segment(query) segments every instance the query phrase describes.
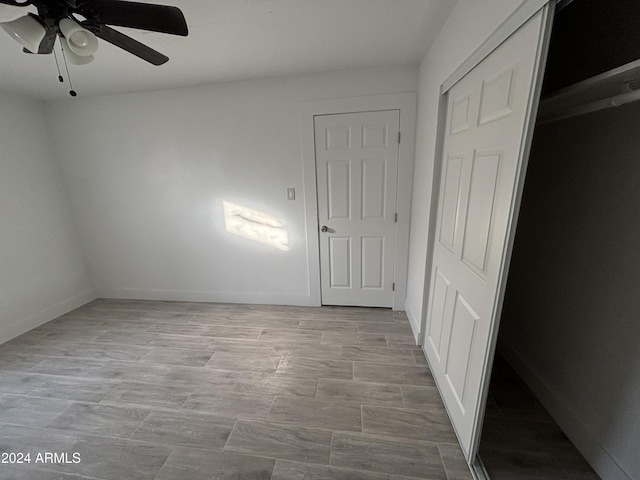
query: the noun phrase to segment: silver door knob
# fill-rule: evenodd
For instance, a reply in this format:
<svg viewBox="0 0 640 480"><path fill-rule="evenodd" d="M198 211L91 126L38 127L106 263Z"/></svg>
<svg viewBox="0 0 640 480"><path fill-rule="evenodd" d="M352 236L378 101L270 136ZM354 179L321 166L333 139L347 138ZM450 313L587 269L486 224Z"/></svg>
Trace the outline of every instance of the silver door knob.
<svg viewBox="0 0 640 480"><path fill-rule="evenodd" d="M326 233L328 231L328 227L326 226L322 226L321 228L321 232Z"/></svg>

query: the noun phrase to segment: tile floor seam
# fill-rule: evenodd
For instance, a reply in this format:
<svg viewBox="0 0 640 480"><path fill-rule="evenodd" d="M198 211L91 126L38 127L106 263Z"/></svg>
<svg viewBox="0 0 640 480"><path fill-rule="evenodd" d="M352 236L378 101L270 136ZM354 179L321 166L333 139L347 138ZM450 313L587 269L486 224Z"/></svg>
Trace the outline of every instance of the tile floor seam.
<svg viewBox="0 0 640 480"><path fill-rule="evenodd" d="M76 403L82 403L80 402L76 402L70 401L69 405L61 412L54 418L45 425L45 428L54 428L55 430L55 427L50 427L50 425L54 422L62 415L66 412Z"/></svg>
<svg viewBox="0 0 640 480"><path fill-rule="evenodd" d="M334 440L335 436L334 431L331 431L331 437L329 445L329 458L328 465L331 466L333 465L333 460L332 462L334 447Z"/></svg>
<svg viewBox="0 0 640 480"><path fill-rule="evenodd" d="M349 434L353 434L358 435L361 433L354 431L333 429L324 427L308 426L279 421L266 420L262 419L250 418L238 418L237 421L254 422L265 423L285 427L298 427L303 429L320 431L324 433L331 434L336 433ZM397 440L399 437L388 437L388 438ZM264 457L267 458L274 458L272 457ZM376 434L371 436L377 436Z"/></svg>
<svg viewBox="0 0 640 480"><path fill-rule="evenodd" d="M278 396L274 395L271 402L270 406L267 412L265 417L265 421L267 421L267 419L271 413L272 409L273 411L273 406L276 400L277 397L278 399Z"/></svg>
<svg viewBox="0 0 640 480"><path fill-rule="evenodd" d="M171 447L163 463L157 471L153 478L153 480L156 480L172 454L174 451L176 447Z"/></svg>
<svg viewBox="0 0 640 480"><path fill-rule="evenodd" d="M444 461L444 460L441 447L440 444L440 442L438 442L437 447L442 465L444 470L445 474L447 480L452 480L450 477L448 470Z"/></svg>
<svg viewBox="0 0 640 480"><path fill-rule="evenodd" d="M81 400L72 399L53 396L45 396L33 395L29 394L27 395L13 394L9 395L22 396L29 398L39 399L46 400L58 400L74 402L80 402L85 403L96 404L96 405L101 403L103 399L99 401ZM6 395L8 394L2 393L0 395Z"/></svg>
<svg viewBox="0 0 640 480"><path fill-rule="evenodd" d="M150 409L145 416L136 428L127 438L129 439L133 439L133 437L138 431L142 426L148 417L151 415L152 411Z"/></svg>
<svg viewBox="0 0 640 480"><path fill-rule="evenodd" d="M412 438L402 437L392 436L394 435L372 433L364 432L363 433L351 431L339 430L331 430L339 433L349 435L364 435L362 436L377 438L382 440L395 441L401 441L401 443L414 444L418 444L425 445L434 446L438 444L438 442L433 440L425 440Z"/></svg>
<svg viewBox="0 0 640 480"><path fill-rule="evenodd" d="M41 471L53 474L54 475L60 475L65 473L61 473L63 472L47 469L49 468L34 467L35 472L36 471ZM80 479L93 480L106 480L103 478L97 477L78 474L72 474ZM61 478L63 477L58 477Z"/></svg>
<svg viewBox="0 0 640 480"><path fill-rule="evenodd" d="M43 376L50 377L53 379L60 379L83 380L95 381L114 382L106 379L96 379L96 377L89 376L87 377L82 376L66 375L61 375L46 373L40 373L25 371L20 371L0 370L0 375L4 372L25 374L37 376ZM4 393L0 391L0 395Z"/></svg>
<svg viewBox="0 0 640 480"><path fill-rule="evenodd" d="M150 343L156 340L159 335L156 335L153 339L148 342L143 344L137 343L128 343L106 342L101 342L97 340L97 338L88 342L80 341L69 340L65 340L66 342L80 344L85 343L89 343L106 346L116 346L120 347L133 346L147 347L150 346ZM102 336L101 334L98 338Z"/></svg>
<svg viewBox="0 0 640 480"><path fill-rule="evenodd" d="M317 400L318 389L319 389L320 378L317 378L316 381L314 393L313 399L316 400Z"/></svg>
<svg viewBox="0 0 640 480"><path fill-rule="evenodd" d="M261 459L274 460L274 465L278 460L283 461L288 461L302 463L308 463L306 462L302 462L295 460L290 460L283 458L252 453L243 452L231 450L224 450L210 449L199 447L194 447L195 450L202 450L210 452L226 453L246 457L257 458ZM311 465L322 466L326 466L326 464L314 463L309 463ZM189 447L177 446L179 447L174 448L191 448Z"/></svg>
<svg viewBox="0 0 640 480"><path fill-rule="evenodd" d="M563 471L566 478L566 479L570 479L570 475L569 473L561 461L556 457L553 457L554 460L562 470Z"/></svg>
<svg viewBox="0 0 640 480"><path fill-rule="evenodd" d="M155 406L149 407L144 404L140 403L136 403L128 401L112 401L104 398L101 402L95 403L97 405L126 408L148 408L152 413L156 412L165 413L178 413L176 412L191 413L189 412L211 415L213 414L206 412L201 412L193 410L187 409L168 407L159 406Z"/></svg>
<svg viewBox="0 0 640 480"><path fill-rule="evenodd" d="M87 431L71 430L62 429L54 427L17 424L4 422L0 426L11 426L15 427L36 429L44 432L48 431L62 435L78 437L88 437L119 441L131 441L139 444L163 446L169 448L173 448L172 446L155 442L146 441L119 436L106 435Z"/></svg>
<svg viewBox="0 0 640 480"><path fill-rule="evenodd" d="M275 374L279 370L280 366L281 365L284 358L284 355L280 355L280 359L276 368L274 372Z"/></svg>
<svg viewBox="0 0 640 480"><path fill-rule="evenodd" d="M71 340L67 340L63 341L48 341L44 343L41 343L34 345L42 347L48 346L48 344L56 345L63 344L70 344L84 346L93 346L97 345L101 346L106 345L110 346L129 347L147 348L151 348L154 346L123 344L119 345L115 344L97 344L94 342L75 342ZM82 359L95 360L100 360L99 358L87 356L56 355L54 354L40 354L38 355L54 358ZM4 345L11 346L13 345L5 344ZM13 347L17 347L14 344Z"/></svg>
<svg viewBox="0 0 640 480"><path fill-rule="evenodd" d="M237 424L240 420L241 419L236 419L232 428L226 440L225 444L221 450L224 451L228 451L227 448L227 446L237 426Z"/></svg>
<svg viewBox="0 0 640 480"><path fill-rule="evenodd" d="M153 349L154 348L150 348L149 351L144 354L138 361L139 362L144 362L144 359L150 355Z"/></svg>

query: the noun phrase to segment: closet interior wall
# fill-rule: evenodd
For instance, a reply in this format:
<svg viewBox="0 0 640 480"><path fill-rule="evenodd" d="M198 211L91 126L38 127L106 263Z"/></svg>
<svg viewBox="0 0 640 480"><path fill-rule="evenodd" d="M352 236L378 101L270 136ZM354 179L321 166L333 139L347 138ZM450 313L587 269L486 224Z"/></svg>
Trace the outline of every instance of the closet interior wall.
<svg viewBox="0 0 640 480"><path fill-rule="evenodd" d="M638 326L640 271L640 194L640 101L632 104L538 125L535 132L503 311L499 349L553 416L556 421L603 479L640 479L640 411L637 400L640 396L640 330Z"/></svg>
<svg viewBox="0 0 640 480"><path fill-rule="evenodd" d="M623 93L627 99L640 84L640 14L636 0L559 2L552 33L538 121L536 125L514 245L499 334L498 351L507 360L602 479L627 480L640 478L640 336L638 327L640 263L640 100L615 107L610 100ZM603 109L582 108L595 102Z"/></svg>

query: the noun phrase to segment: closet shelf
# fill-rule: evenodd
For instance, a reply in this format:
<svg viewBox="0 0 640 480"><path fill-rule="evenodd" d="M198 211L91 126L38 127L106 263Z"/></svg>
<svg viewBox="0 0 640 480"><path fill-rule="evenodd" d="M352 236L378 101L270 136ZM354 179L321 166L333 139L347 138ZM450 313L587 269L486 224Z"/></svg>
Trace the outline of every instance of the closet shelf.
<svg viewBox="0 0 640 480"><path fill-rule="evenodd" d="M563 119L621 105L640 100L640 59L564 88L541 99L536 123L541 124Z"/></svg>

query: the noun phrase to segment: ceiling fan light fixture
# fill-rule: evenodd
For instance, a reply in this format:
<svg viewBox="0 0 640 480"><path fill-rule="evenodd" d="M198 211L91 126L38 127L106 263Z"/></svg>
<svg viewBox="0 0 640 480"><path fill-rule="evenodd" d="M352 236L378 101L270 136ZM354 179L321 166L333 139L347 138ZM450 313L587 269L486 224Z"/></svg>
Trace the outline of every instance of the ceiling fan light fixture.
<svg viewBox="0 0 640 480"><path fill-rule="evenodd" d="M70 64L75 65L84 65L90 63L94 60L94 55L85 55L83 56L76 54L68 41L66 37L61 37L60 40L62 44L62 48L66 59Z"/></svg>
<svg viewBox="0 0 640 480"><path fill-rule="evenodd" d="M124 0L0 0L0 5L4 4L19 7L28 7L37 9L38 15L31 13L12 22L0 23L1 27L23 46L26 53L49 54L54 52L56 40L60 38L60 44L65 50L66 57L76 64L90 63L98 47L98 38L119 48L153 65L161 65L170 60L167 56L111 27L123 27L174 35L187 36L189 31L184 15L178 7L151 3L147 0L134 1Z"/></svg>
<svg viewBox="0 0 640 480"><path fill-rule="evenodd" d="M91 57L90 62L93 58L92 55L97 51L98 43L96 36L91 32L83 28L71 19L65 18L59 21L59 27L60 31L64 37L65 43L65 49L68 55L70 52L79 57ZM82 63L74 63L77 64L84 64Z"/></svg>
<svg viewBox="0 0 640 480"><path fill-rule="evenodd" d="M38 52L40 44L44 38L46 33L45 28L35 15L29 14L9 22L0 23L0 27L4 30L27 50L34 53Z"/></svg>

